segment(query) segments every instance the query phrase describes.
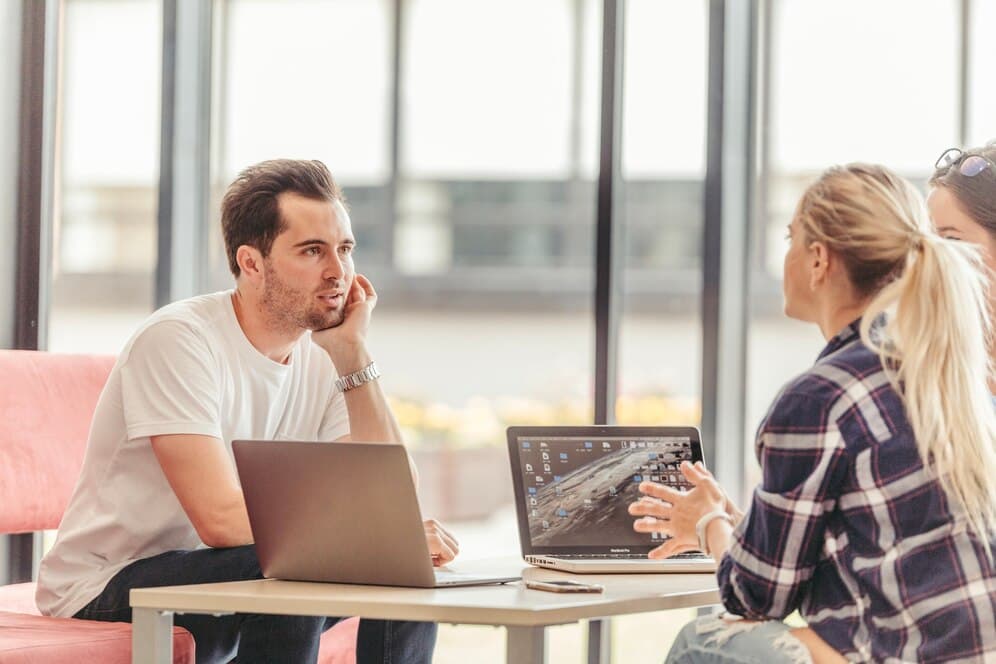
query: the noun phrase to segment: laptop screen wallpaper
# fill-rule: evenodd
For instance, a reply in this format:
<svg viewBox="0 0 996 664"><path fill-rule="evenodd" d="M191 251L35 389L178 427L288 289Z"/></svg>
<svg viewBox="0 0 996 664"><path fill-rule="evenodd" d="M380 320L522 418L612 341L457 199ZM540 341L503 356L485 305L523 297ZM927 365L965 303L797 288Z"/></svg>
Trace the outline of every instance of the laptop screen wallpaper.
<svg viewBox="0 0 996 664"><path fill-rule="evenodd" d="M679 436L663 437L603 438L519 438L517 444L524 495L531 540L533 547L608 546L643 546L660 544L664 539L656 534L636 533L632 526L634 519L628 512L628 505L641 496L638 490L639 483L645 479L680 488L688 486L678 468L683 460L693 461L691 438Z"/></svg>

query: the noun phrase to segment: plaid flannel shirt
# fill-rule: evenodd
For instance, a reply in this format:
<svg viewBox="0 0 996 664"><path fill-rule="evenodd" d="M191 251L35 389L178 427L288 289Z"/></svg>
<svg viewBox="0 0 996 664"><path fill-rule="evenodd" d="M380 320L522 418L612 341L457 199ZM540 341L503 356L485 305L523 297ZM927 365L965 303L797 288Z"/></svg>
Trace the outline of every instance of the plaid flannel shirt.
<svg viewBox="0 0 996 664"><path fill-rule="evenodd" d="M860 341L858 320L830 341L813 367L782 389L758 430L755 449L764 475L745 520L736 528L732 544L719 564L718 579L724 605L729 612L755 619L781 619L798 609L812 630L851 661L996 662L996 570L931 471L922 464L900 395L892 387L877 355Z"/></svg>

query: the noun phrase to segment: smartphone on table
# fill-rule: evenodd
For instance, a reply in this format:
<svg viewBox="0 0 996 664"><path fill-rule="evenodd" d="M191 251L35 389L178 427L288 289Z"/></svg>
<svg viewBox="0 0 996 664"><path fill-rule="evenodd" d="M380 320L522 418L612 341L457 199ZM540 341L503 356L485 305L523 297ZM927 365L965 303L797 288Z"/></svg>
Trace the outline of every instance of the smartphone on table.
<svg viewBox="0 0 996 664"><path fill-rule="evenodd" d="M552 592L565 593L601 593L604 589L603 585L592 583L583 583L569 580L553 581L544 581L526 580L525 585L527 588Z"/></svg>

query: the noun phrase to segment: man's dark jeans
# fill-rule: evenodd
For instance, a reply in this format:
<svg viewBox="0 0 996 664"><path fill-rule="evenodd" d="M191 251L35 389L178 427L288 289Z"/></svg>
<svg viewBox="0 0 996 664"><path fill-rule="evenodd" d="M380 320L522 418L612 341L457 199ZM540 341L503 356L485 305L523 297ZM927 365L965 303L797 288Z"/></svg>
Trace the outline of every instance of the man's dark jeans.
<svg viewBox="0 0 996 664"><path fill-rule="evenodd" d="M196 642L196 662L201 663L226 662L234 658L241 664L252 662L308 663L317 661L320 634L343 618L306 617L239 614L216 617L205 615L183 614L174 616L175 623L191 632ZM202 549L191 551L172 551L132 563L113 577L99 596L75 615L78 619L131 622L132 612L129 602L129 590L135 588L258 579L263 577L252 545L223 549ZM435 643L436 623L371 620L361 620L357 640L357 664L418 664L430 662Z"/></svg>

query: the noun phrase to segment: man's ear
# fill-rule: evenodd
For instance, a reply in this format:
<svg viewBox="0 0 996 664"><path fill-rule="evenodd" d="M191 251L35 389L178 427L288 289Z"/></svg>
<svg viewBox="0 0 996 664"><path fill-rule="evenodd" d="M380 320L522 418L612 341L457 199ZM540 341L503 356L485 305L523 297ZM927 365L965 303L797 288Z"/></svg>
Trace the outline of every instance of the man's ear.
<svg viewBox="0 0 996 664"><path fill-rule="evenodd" d="M831 255L825 244L821 242L815 241L808 246L809 254L810 282L810 290L816 290L816 288L827 281L829 277L831 265Z"/></svg>
<svg viewBox="0 0 996 664"><path fill-rule="evenodd" d="M240 269L240 275L251 283L260 283L264 277L263 257L259 250L248 245L240 245L237 250L236 259Z"/></svg>

